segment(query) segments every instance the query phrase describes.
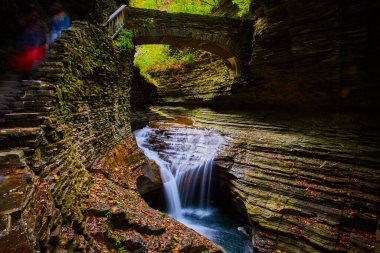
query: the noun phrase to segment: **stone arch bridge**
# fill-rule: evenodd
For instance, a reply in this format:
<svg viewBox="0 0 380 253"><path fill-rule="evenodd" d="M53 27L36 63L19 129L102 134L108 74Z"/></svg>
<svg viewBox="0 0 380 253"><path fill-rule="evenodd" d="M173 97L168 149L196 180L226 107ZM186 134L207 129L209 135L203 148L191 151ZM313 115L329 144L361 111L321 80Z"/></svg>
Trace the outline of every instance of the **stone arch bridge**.
<svg viewBox="0 0 380 253"><path fill-rule="evenodd" d="M133 39L134 45L153 44L164 44L187 47L204 50L220 56L224 61L229 69L232 76L240 76L248 63L252 54L253 20L246 20L181 13L174 14L161 11L145 9L134 8L122 6L114 13L104 25L108 28L110 34L114 37L116 37L121 28L125 27L132 30L134 35Z"/></svg>

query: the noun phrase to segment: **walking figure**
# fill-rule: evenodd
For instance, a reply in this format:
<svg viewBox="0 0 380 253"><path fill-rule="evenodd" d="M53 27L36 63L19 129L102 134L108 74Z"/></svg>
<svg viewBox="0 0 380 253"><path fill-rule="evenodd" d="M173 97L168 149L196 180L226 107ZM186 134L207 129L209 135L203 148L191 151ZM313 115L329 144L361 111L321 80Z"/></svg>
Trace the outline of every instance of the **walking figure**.
<svg viewBox="0 0 380 253"><path fill-rule="evenodd" d="M30 8L25 16L20 19L20 24L23 29L21 36L20 43L20 47L17 54L11 58L11 66L21 71L21 80L28 80L33 79L33 72L38 69L45 57L45 53L47 48L48 40L48 29L45 23L38 17L38 13L32 8Z"/></svg>
<svg viewBox="0 0 380 253"><path fill-rule="evenodd" d="M52 5L51 9L53 14L53 17L51 18L50 29L50 44L54 43L54 42L57 38L61 36L61 33L63 29L65 29L69 28L70 24L70 19L64 8L60 3L57 2Z"/></svg>

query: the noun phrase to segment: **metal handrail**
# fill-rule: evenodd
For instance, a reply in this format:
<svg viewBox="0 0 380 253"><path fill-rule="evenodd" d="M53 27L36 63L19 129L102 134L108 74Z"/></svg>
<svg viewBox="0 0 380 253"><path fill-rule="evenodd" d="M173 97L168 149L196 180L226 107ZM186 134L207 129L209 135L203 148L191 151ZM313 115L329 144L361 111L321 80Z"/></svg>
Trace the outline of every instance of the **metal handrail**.
<svg viewBox="0 0 380 253"><path fill-rule="evenodd" d="M127 5L122 5L112 14L111 14L109 18L102 26L107 27L107 29L112 38L115 38L124 26L125 24L125 19L127 11Z"/></svg>

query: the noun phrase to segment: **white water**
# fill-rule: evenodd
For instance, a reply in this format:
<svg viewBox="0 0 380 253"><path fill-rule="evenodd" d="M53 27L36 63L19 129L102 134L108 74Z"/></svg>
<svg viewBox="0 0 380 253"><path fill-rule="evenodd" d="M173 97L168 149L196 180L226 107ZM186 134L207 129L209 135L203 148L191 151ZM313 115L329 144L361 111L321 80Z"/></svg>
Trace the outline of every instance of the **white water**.
<svg viewBox="0 0 380 253"><path fill-rule="evenodd" d="M186 128L169 128L164 130L160 130L155 128L146 127L135 132L135 134L138 146L143 150L146 156L155 161L160 168L161 176L164 183L165 196L167 204L168 214L179 220L183 220L183 213L190 207L198 209L198 212L206 212L210 207L210 197L213 162L218 150L224 139L220 134L214 131L204 129ZM153 152L152 147L156 144L149 141L153 136L156 141L160 139L161 143L155 143L162 146Z"/></svg>
<svg viewBox="0 0 380 253"><path fill-rule="evenodd" d="M212 206L210 202L211 196L211 191L213 162L218 150L225 140L220 134L214 131L204 129L186 128L181 128L176 126L161 129L146 127L135 132L135 134L138 146L144 151L145 155L156 162L160 169L167 206L167 213L174 218L208 238L224 247L229 253L242 253L251 252L249 237L239 230L239 227L219 209Z"/></svg>
<svg viewBox="0 0 380 253"><path fill-rule="evenodd" d="M170 164L160 158L157 152L151 150L146 146L149 144L148 139L153 133L153 128L146 127L140 130L134 132L135 133L137 144L144 152L145 155L150 159L154 160L159 167L161 176L163 183L163 188L164 188L168 211L171 216L178 219L182 218L181 209L181 205L178 188L176 184L175 178L170 169Z"/></svg>

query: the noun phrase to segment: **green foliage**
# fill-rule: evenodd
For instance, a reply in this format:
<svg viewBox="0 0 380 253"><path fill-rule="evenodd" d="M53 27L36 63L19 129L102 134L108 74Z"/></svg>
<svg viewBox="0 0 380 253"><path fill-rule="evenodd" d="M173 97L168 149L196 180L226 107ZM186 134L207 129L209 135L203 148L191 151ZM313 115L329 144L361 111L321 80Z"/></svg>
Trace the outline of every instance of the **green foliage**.
<svg viewBox="0 0 380 253"><path fill-rule="evenodd" d="M108 211L107 209L106 217L110 219L111 218L113 214L111 209L109 209Z"/></svg>
<svg viewBox="0 0 380 253"><path fill-rule="evenodd" d="M116 44L121 51L124 52L131 52L131 51L134 47L134 45L132 41L133 33L131 30L126 29L122 29L120 33L116 42Z"/></svg>
<svg viewBox="0 0 380 253"><path fill-rule="evenodd" d="M252 0L232 0L233 3L238 5L240 10L238 14L240 17L249 12L249 8L251 1Z"/></svg>
<svg viewBox="0 0 380 253"><path fill-rule="evenodd" d="M152 77L148 74L159 71L166 71L171 69L175 70L193 67L195 63L194 57L192 53L188 50L181 51L172 49L167 45L146 45L137 47L136 52L134 64L141 70L141 74L146 78L151 81Z"/></svg>
<svg viewBox="0 0 380 253"><path fill-rule="evenodd" d="M193 54L189 53L187 54L183 57L183 58L187 66L194 66L195 64L195 60Z"/></svg>
<svg viewBox="0 0 380 253"><path fill-rule="evenodd" d="M118 253L128 253L128 252L124 247L120 247L118 250Z"/></svg>
<svg viewBox="0 0 380 253"><path fill-rule="evenodd" d="M181 12L186 13L201 14L205 15L210 13L211 9L220 1L218 0L178 0L174 1L160 0L131 0L130 4L134 7L151 9L155 9L169 12L170 13L179 13Z"/></svg>
<svg viewBox="0 0 380 253"><path fill-rule="evenodd" d="M138 46L136 49L134 64L142 70L142 72L150 72L156 69L166 61L169 55L170 51L170 50L169 46L165 45L147 45L143 46Z"/></svg>
<svg viewBox="0 0 380 253"><path fill-rule="evenodd" d="M117 248L118 253L126 253L128 252L123 245L123 244L120 237L116 234L114 234L110 231L108 231L108 234L107 234L109 238L113 240L115 245Z"/></svg>

